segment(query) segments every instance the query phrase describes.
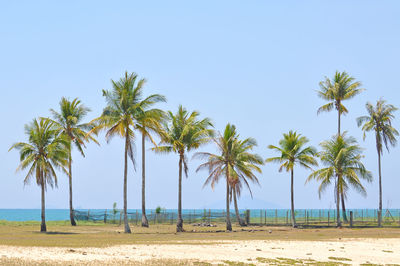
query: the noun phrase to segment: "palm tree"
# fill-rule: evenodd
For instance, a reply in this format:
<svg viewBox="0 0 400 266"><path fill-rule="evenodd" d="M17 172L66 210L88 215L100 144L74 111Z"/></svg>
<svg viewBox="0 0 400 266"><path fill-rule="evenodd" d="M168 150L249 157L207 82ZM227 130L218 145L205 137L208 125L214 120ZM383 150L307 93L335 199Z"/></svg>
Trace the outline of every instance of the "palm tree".
<svg viewBox="0 0 400 266"><path fill-rule="evenodd" d="M334 182L336 204L337 226L341 227L340 214L340 204L339 197L342 192L344 195L350 185L363 194L366 195L365 189L361 183L360 178L364 179L370 183L372 180L372 176L370 172L365 169L365 167L361 161L362 155L361 156L362 150L358 145L355 139L351 137L346 137L346 131L341 135L335 135L332 139L321 143L322 151L318 155L321 161L326 167L315 171L308 177L306 183L313 179L320 181L319 192L319 197L331 183Z"/></svg>
<svg viewBox="0 0 400 266"><path fill-rule="evenodd" d="M298 133L290 130L288 134L283 134L283 138L279 142L279 147L273 145L269 145L268 148L277 151L281 155L278 157L273 157L266 159L266 162L276 162L281 164L279 170L280 173L283 170L290 171L291 175L291 214L292 226L296 227L295 215L294 206L294 169L295 165L299 165L307 169L311 169L311 166L317 166L318 164L314 157L316 154L316 149L311 146L304 147L309 141L307 138Z"/></svg>
<svg viewBox="0 0 400 266"><path fill-rule="evenodd" d="M20 151L20 164L16 170L19 171L29 169L24 181L24 185L29 183L32 178L35 177L37 185L41 187L41 232L46 232L45 209L45 192L48 186L52 187L57 186L57 175L54 169L60 169L67 174L68 173L65 167L68 163L68 157L69 143L65 136L58 134L58 130L54 123L47 119L42 118L38 120L34 118L33 122L25 126L25 131L28 138L28 143L22 142L15 143L9 150L16 149Z"/></svg>
<svg viewBox="0 0 400 266"><path fill-rule="evenodd" d="M395 117L393 113L398 109L392 105L388 104L387 105L385 100L381 99L377 101L375 108L370 102L365 105L369 115L367 116L362 116L357 119L358 126L362 125L362 129L364 132L364 141L366 136L366 132L373 131L375 132L376 146L378 155L379 177L379 204L378 221L378 225L381 226L382 218L382 186L381 163L381 155L383 155L383 151L382 147L383 143L389 152L389 146L395 146L397 142L396 138L399 134L397 130L392 126L392 121Z"/></svg>
<svg viewBox="0 0 400 266"><path fill-rule="evenodd" d="M166 97L159 95L150 99L147 105L142 112L138 113L138 116L135 118L137 122L136 129L141 133L142 137L142 227L149 227L148 220L146 216L145 199L145 146L146 138L150 140L155 146L157 145L153 138L152 139L151 133L161 134L162 127L161 124L166 118L165 112L159 109L147 109L152 105L158 102L166 102Z"/></svg>
<svg viewBox="0 0 400 266"><path fill-rule="evenodd" d="M324 105L319 108L317 113L324 112L330 112L334 107L338 114L338 135L342 134L341 133L341 114L345 115L349 112L342 102L352 98L364 91L361 87L361 82L355 81L355 78L351 76L345 72L340 72L336 71L334 76L332 80L325 76L325 80L319 83L320 89L318 92L318 96L325 100L330 102ZM343 215L345 221L347 221L345 206L344 195L341 195L341 199Z"/></svg>
<svg viewBox="0 0 400 266"><path fill-rule="evenodd" d="M113 89L109 91L103 90L103 96L106 98L107 106L100 117L92 121L96 126L92 129L90 133L96 133L102 130L107 130L106 135L107 143L113 137L117 135L125 139L124 166L124 181L123 196L124 206L123 208L125 233L131 233L131 231L128 223L127 210L127 185L128 163L128 156L131 160L135 168L135 163L133 151L133 143L135 139L134 130L138 124L136 118L140 116L147 108L155 102L159 101L162 97L156 94L147 97L143 100L143 87L146 81L145 79L139 79L137 74L125 72L125 76L118 81L111 80Z"/></svg>
<svg viewBox="0 0 400 266"><path fill-rule="evenodd" d="M226 125L223 136L220 134L218 138L213 139L217 146L220 153L219 155L205 152L195 153L194 158L205 158L207 161L199 166L196 171L207 169L209 173L209 175L204 184L204 186L211 184L212 189L221 177L225 177L226 183L226 220L227 224L226 227L228 231L232 230L230 218L230 209L229 205L230 199L230 195L234 196L235 209L238 220L240 223L240 218L237 206L236 195L237 191L235 191L236 187L241 187L242 181L250 189L247 179L258 184L258 180L253 172L255 171L261 173L259 166L263 164L262 158L256 154L251 154L250 151L257 145L255 139L249 138L241 141L234 125L228 124Z"/></svg>
<svg viewBox="0 0 400 266"><path fill-rule="evenodd" d="M164 127L162 135L161 144L158 146L153 148L154 151L161 153L168 153L173 152L179 154L179 170L178 193L178 209L177 228L177 232L183 232L182 205L182 169L187 177L188 176L187 153L209 142L211 137L213 136L213 130L209 128L213 126L209 118L205 118L199 121L199 113L196 111L189 113L185 108L180 105L176 114L173 114L170 110L168 113L168 120L170 121L168 124L164 123Z"/></svg>
<svg viewBox="0 0 400 266"><path fill-rule="evenodd" d="M91 136L87 135L87 131L91 129L90 124L81 123L82 119L86 116L90 109L86 107L82 104L78 98L75 98L72 102L67 99L63 97L59 103L60 109L60 113L59 113L52 109L50 110L53 115L53 119L54 124L58 127L60 132L68 139L70 148L69 153L68 166L69 188L69 199L70 217L70 221L72 226L77 226L74 217L74 213L72 195L72 143L74 144L84 158L85 155L83 149L85 146L84 142L90 140L91 140L98 144L96 140Z"/></svg>

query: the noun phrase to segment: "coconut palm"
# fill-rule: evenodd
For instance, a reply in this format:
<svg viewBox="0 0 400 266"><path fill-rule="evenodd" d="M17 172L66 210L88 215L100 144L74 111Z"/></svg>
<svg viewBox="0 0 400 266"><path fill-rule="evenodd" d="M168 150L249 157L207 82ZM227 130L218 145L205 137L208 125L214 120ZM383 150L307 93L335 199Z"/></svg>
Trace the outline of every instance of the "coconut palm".
<svg viewBox="0 0 400 266"><path fill-rule="evenodd" d="M41 118L40 120L34 119L33 122L25 126L25 131L28 138L28 143L22 142L15 143L9 150L16 149L20 151L20 164L16 170L19 171L29 169L24 181L24 185L29 184L30 180L34 177L36 180L37 185L41 187L41 232L46 232L45 207L45 192L48 186L52 187L57 186L57 175L55 171L56 169L60 169L67 174L68 173L65 167L68 163L69 153L69 144L68 140L64 135L60 135L57 128L53 122L47 119Z"/></svg>
<svg viewBox="0 0 400 266"><path fill-rule="evenodd" d="M387 105L385 100L381 99L377 101L375 108L371 103L367 103L366 108L369 116L362 116L357 119L358 126L362 125L362 129L364 132L364 141L366 136L366 132L375 131L376 146L378 155L379 179L379 204L378 221L378 225L381 226L382 218L382 186L381 163L381 155L383 155L383 143L389 152L389 146L395 146L397 142L396 138L399 134L397 130L392 126L392 121L395 117L393 113L398 109L392 105L388 104Z"/></svg>
<svg viewBox="0 0 400 266"><path fill-rule="evenodd" d="M346 131L341 135L336 135L331 139L320 144L322 151L317 154L325 167L315 171L308 177L306 183L314 179L320 182L320 185L318 191L320 196L330 184L334 183L336 203L337 226L341 227L340 212L340 203L339 198L341 193L345 194L350 185L365 196L366 194L365 189L362 184L360 178L364 179L370 183L372 180L372 176L370 172L366 170L361 160L363 158L362 154L362 150L358 145L355 139L351 137L346 137Z"/></svg>
<svg viewBox="0 0 400 266"><path fill-rule="evenodd" d="M113 136L119 136L123 138L125 142L124 163L124 181L123 196L124 206L123 208L125 233L131 233L131 231L128 223L127 210L127 186L128 164L128 157L130 158L135 169L135 162L133 148L135 137L134 130L138 124L136 118L143 114L147 108L155 102L159 101L163 97L157 94L151 95L143 99L143 87L146 81L145 79L139 79L137 74L125 72L125 76L118 81L111 80L112 84L112 90L103 90L103 95L105 98L107 103L107 107L105 107L101 116L92 121L95 125L95 126L90 133L97 133L101 130L106 130L106 137L107 143Z"/></svg>
<svg viewBox="0 0 400 266"><path fill-rule="evenodd" d="M257 145L255 139L249 138L241 141L234 125L227 124L223 134L213 139L217 146L220 154L215 154L204 152L195 153L194 158L206 159L207 161L199 166L196 171L204 169L208 170L209 175L204 184L204 186L210 184L213 189L215 185L221 178L225 178L226 184L226 211L227 215L226 220L226 227L228 231L232 230L230 218L230 209L229 205L230 201L230 194L234 199L236 215L241 225L243 225L243 222L241 222L237 206L236 195L236 188L239 188L239 195L242 182L250 189L247 179L258 184L258 180L254 173L254 171L261 173L259 166L263 164L263 160L259 155L250 153L251 150Z"/></svg>
<svg viewBox="0 0 400 266"><path fill-rule="evenodd" d="M182 205L182 169L188 177L187 153L209 142L211 137L213 136L213 130L209 127L213 126L209 118L199 119L200 114L196 111L189 113L184 107L179 106L177 113L173 114L170 110L168 113L168 117L169 123L164 123L161 144L158 146L153 148L154 151L161 153L169 153L173 152L179 155L179 168L178 191L178 209L177 228L177 232L183 232Z"/></svg>
<svg viewBox="0 0 400 266"><path fill-rule="evenodd" d="M74 144L84 158L85 155L83 149L85 146L85 141L91 140L98 144L96 140L90 135L87 135L87 133L91 128L90 124L82 123L83 118L86 116L90 109L84 106L78 98L76 98L72 101L69 100L63 97L59 103L60 109L60 113L52 109L50 110L53 115L53 122L58 128L61 134L65 135L68 140L70 145L68 164L69 188L69 199L70 217L70 221L72 226L76 226L74 215L72 192L72 143Z"/></svg>
<svg viewBox="0 0 400 266"><path fill-rule="evenodd" d="M136 129L141 133L142 137L142 227L148 227L149 225L148 220L146 216L145 199L145 144L147 138L155 145L157 144L152 137L151 133L155 133L159 135L162 130L161 123L165 120L166 116L165 112L159 109L147 109L152 105L158 102L166 102L166 98L158 94L157 97L153 97L152 101L149 101L147 105L142 112L138 113L138 116L134 118L137 120Z"/></svg>
<svg viewBox="0 0 400 266"><path fill-rule="evenodd" d="M364 89L360 88L361 86L361 82L354 80L356 79L345 72L339 72L337 70L332 80L325 76L325 80L319 83L320 89L318 92L318 96L325 100L330 102L318 108L318 114L322 112L328 112L333 109L337 110L338 114L338 135L342 134L341 133L341 114L346 115L348 112L347 108L343 105L343 101L350 99L361 93ZM347 221L345 206L344 195L341 195L341 199L343 215L345 221Z"/></svg>
<svg viewBox="0 0 400 266"><path fill-rule="evenodd" d="M310 167L319 165L315 159L316 151L315 147L309 146L304 147L309 141L307 138L298 133L290 130L287 134L283 134L283 138L279 142L279 146L269 145L268 148L280 153L280 156L266 159L266 162L275 162L280 164L279 173L283 170L291 173L291 216L292 226L296 227L295 213L294 204L294 168L297 164L307 169L313 169Z"/></svg>

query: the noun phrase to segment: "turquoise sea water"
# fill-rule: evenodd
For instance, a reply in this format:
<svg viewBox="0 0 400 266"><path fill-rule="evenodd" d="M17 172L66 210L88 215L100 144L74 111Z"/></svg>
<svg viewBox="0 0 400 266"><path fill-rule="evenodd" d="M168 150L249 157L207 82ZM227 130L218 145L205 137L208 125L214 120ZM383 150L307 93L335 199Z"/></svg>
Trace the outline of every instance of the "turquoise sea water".
<svg viewBox="0 0 400 266"><path fill-rule="evenodd" d="M40 221L41 209L0 209L0 220L15 221ZM252 209L250 212L252 217L264 217L266 213L268 217L275 217L282 218L286 217L289 210L285 209ZM333 218L334 210L322 209L311 209L307 210L301 209L296 209L296 217L305 217L305 215L316 217L327 217L329 211L331 217ZM46 209L46 220L52 221L69 220L69 209ZM358 216L362 215L364 217L372 217L376 216L376 210L372 209L348 209L347 212L352 211ZM201 215L205 210L201 209L186 209L182 211L184 215ZM79 211L87 213L89 211L90 215L103 215L107 211L104 209L95 209L87 210L84 209ZM400 210L396 209L390 209L390 214L396 217L400 217ZM220 209L215 209L210 211L214 214L218 214L223 215L224 210ZM141 210L131 209L127 212L133 214L137 213L140 214ZM166 212L176 214L177 210L171 209L167 209ZM146 212L150 214L155 212L155 210L147 210ZM112 210L108 209L107 212L110 216ZM382 214L385 215L386 211L385 209ZM243 213L244 209L239 212ZM234 214L234 210L232 210L232 214Z"/></svg>

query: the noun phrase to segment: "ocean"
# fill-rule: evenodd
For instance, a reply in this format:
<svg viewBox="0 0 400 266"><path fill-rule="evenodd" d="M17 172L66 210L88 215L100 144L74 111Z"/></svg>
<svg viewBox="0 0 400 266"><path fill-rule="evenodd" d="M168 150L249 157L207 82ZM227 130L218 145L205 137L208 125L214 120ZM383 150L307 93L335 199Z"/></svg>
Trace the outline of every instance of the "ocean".
<svg viewBox="0 0 400 266"><path fill-rule="evenodd" d="M41 217L41 209L0 209L0 220L15 221L40 221ZM286 209L250 209L251 217L270 217L285 218L290 210ZM334 217L334 209L296 209L296 217L303 218L306 216L326 218L330 213L330 217ZM46 209L46 221L60 221L69 219L69 209ZM358 216L362 216L366 218L376 216L376 209L348 209L347 212L353 211ZM104 215L104 213L111 214L112 210L108 209L80 209L79 212L84 213L90 213L90 215ZM181 212L185 215L194 215L192 214L200 215L205 212L209 213L209 210L199 209L185 209ZM387 215L391 215L395 217L400 217L400 210L396 209L385 210L383 212L383 216ZM225 210L221 209L214 209L210 210L212 214L219 214L222 216ZM128 212L132 214L141 213L141 210L133 209L129 209ZM162 211L168 213L177 213L177 209L168 209ZM146 210L146 213L149 215L155 212L154 208L153 210ZM235 210L231 210L233 216ZM242 213L246 210L239 210Z"/></svg>

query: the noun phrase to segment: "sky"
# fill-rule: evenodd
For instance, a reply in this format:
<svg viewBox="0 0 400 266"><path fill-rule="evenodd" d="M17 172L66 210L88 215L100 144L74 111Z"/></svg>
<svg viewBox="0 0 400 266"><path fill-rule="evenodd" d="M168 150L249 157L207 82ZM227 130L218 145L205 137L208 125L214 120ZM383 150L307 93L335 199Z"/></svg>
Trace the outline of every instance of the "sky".
<svg viewBox="0 0 400 266"><path fill-rule="evenodd" d="M366 114L365 102L374 102L382 97L392 104L400 106L399 74L400 50L400 1L220 1L0 1L0 80L2 125L0 132L0 208L40 208L40 188L33 182L29 185L23 186L24 172L15 172L19 162L18 151L7 151L14 142L28 140L24 134L24 125L36 117L49 116L49 108L57 109L61 97L78 98L93 111L88 114L86 122L98 116L106 105L101 90L111 88L111 79L118 80L127 70L147 79L145 94L161 93L167 97L168 103L157 105L162 109L176 111L180 103L190 111L197 110L204 117L210 117L218 130L223 130L227 123L235 124L242 138L253 137L259 143L254 151L265 158L277 155L266 147L278 143L283 133L294 130L310 139L310 144L318 148L319 143L330 138L337 130L336 112L317 114L317 108L326 103L317 96L318 85L326 76L332 77L336 70L347 72L361 82L366 90L355 98L344 102L350 113L342 118L342 130L355 137L364 149L364 164L373 173L374 181L365 185L368 195L364 198L352 189L347 198L347 208L378 208L377 157L373 133L363 141L361 129L356 126L356 118ZM87 144L85 159L75 150L73 154L73 187L75 208L111 208L114 201L122 208L124 146L121 139L116 138L107 144L102 133L98 138L101 145ZM147 207L177 208L178 158L177 154L161 155L147 151ZM262 167L263 173L259 175L260 185L252 185L254 201L246 191L239 202L239 208L290 208L290 175L285 172L279 173L277 164L269 164ZM201 161L189 160L189 178L183 180L183 208L224 208L225 190L222 182L213 189L203 186L208 172L194 172ZM311 171L295 168L295 208L334 208L333 188L328 189L319 199L316 182L304 183ZM384 152L382 161L383 185L383 208L400 208L400 180L396 166L400 155L399 147ZM46 208L68 208L68 181L65 174L59 173L59 187L46 192ZM130 163L128 181L128 208L141 208L141 173L140 166L135 172ZM136 145L136 159L139 167L141 146L140 141ZM216 151L212 144L199 149L199 151ZM393 125L400 129L399 117Z"/></svg>

